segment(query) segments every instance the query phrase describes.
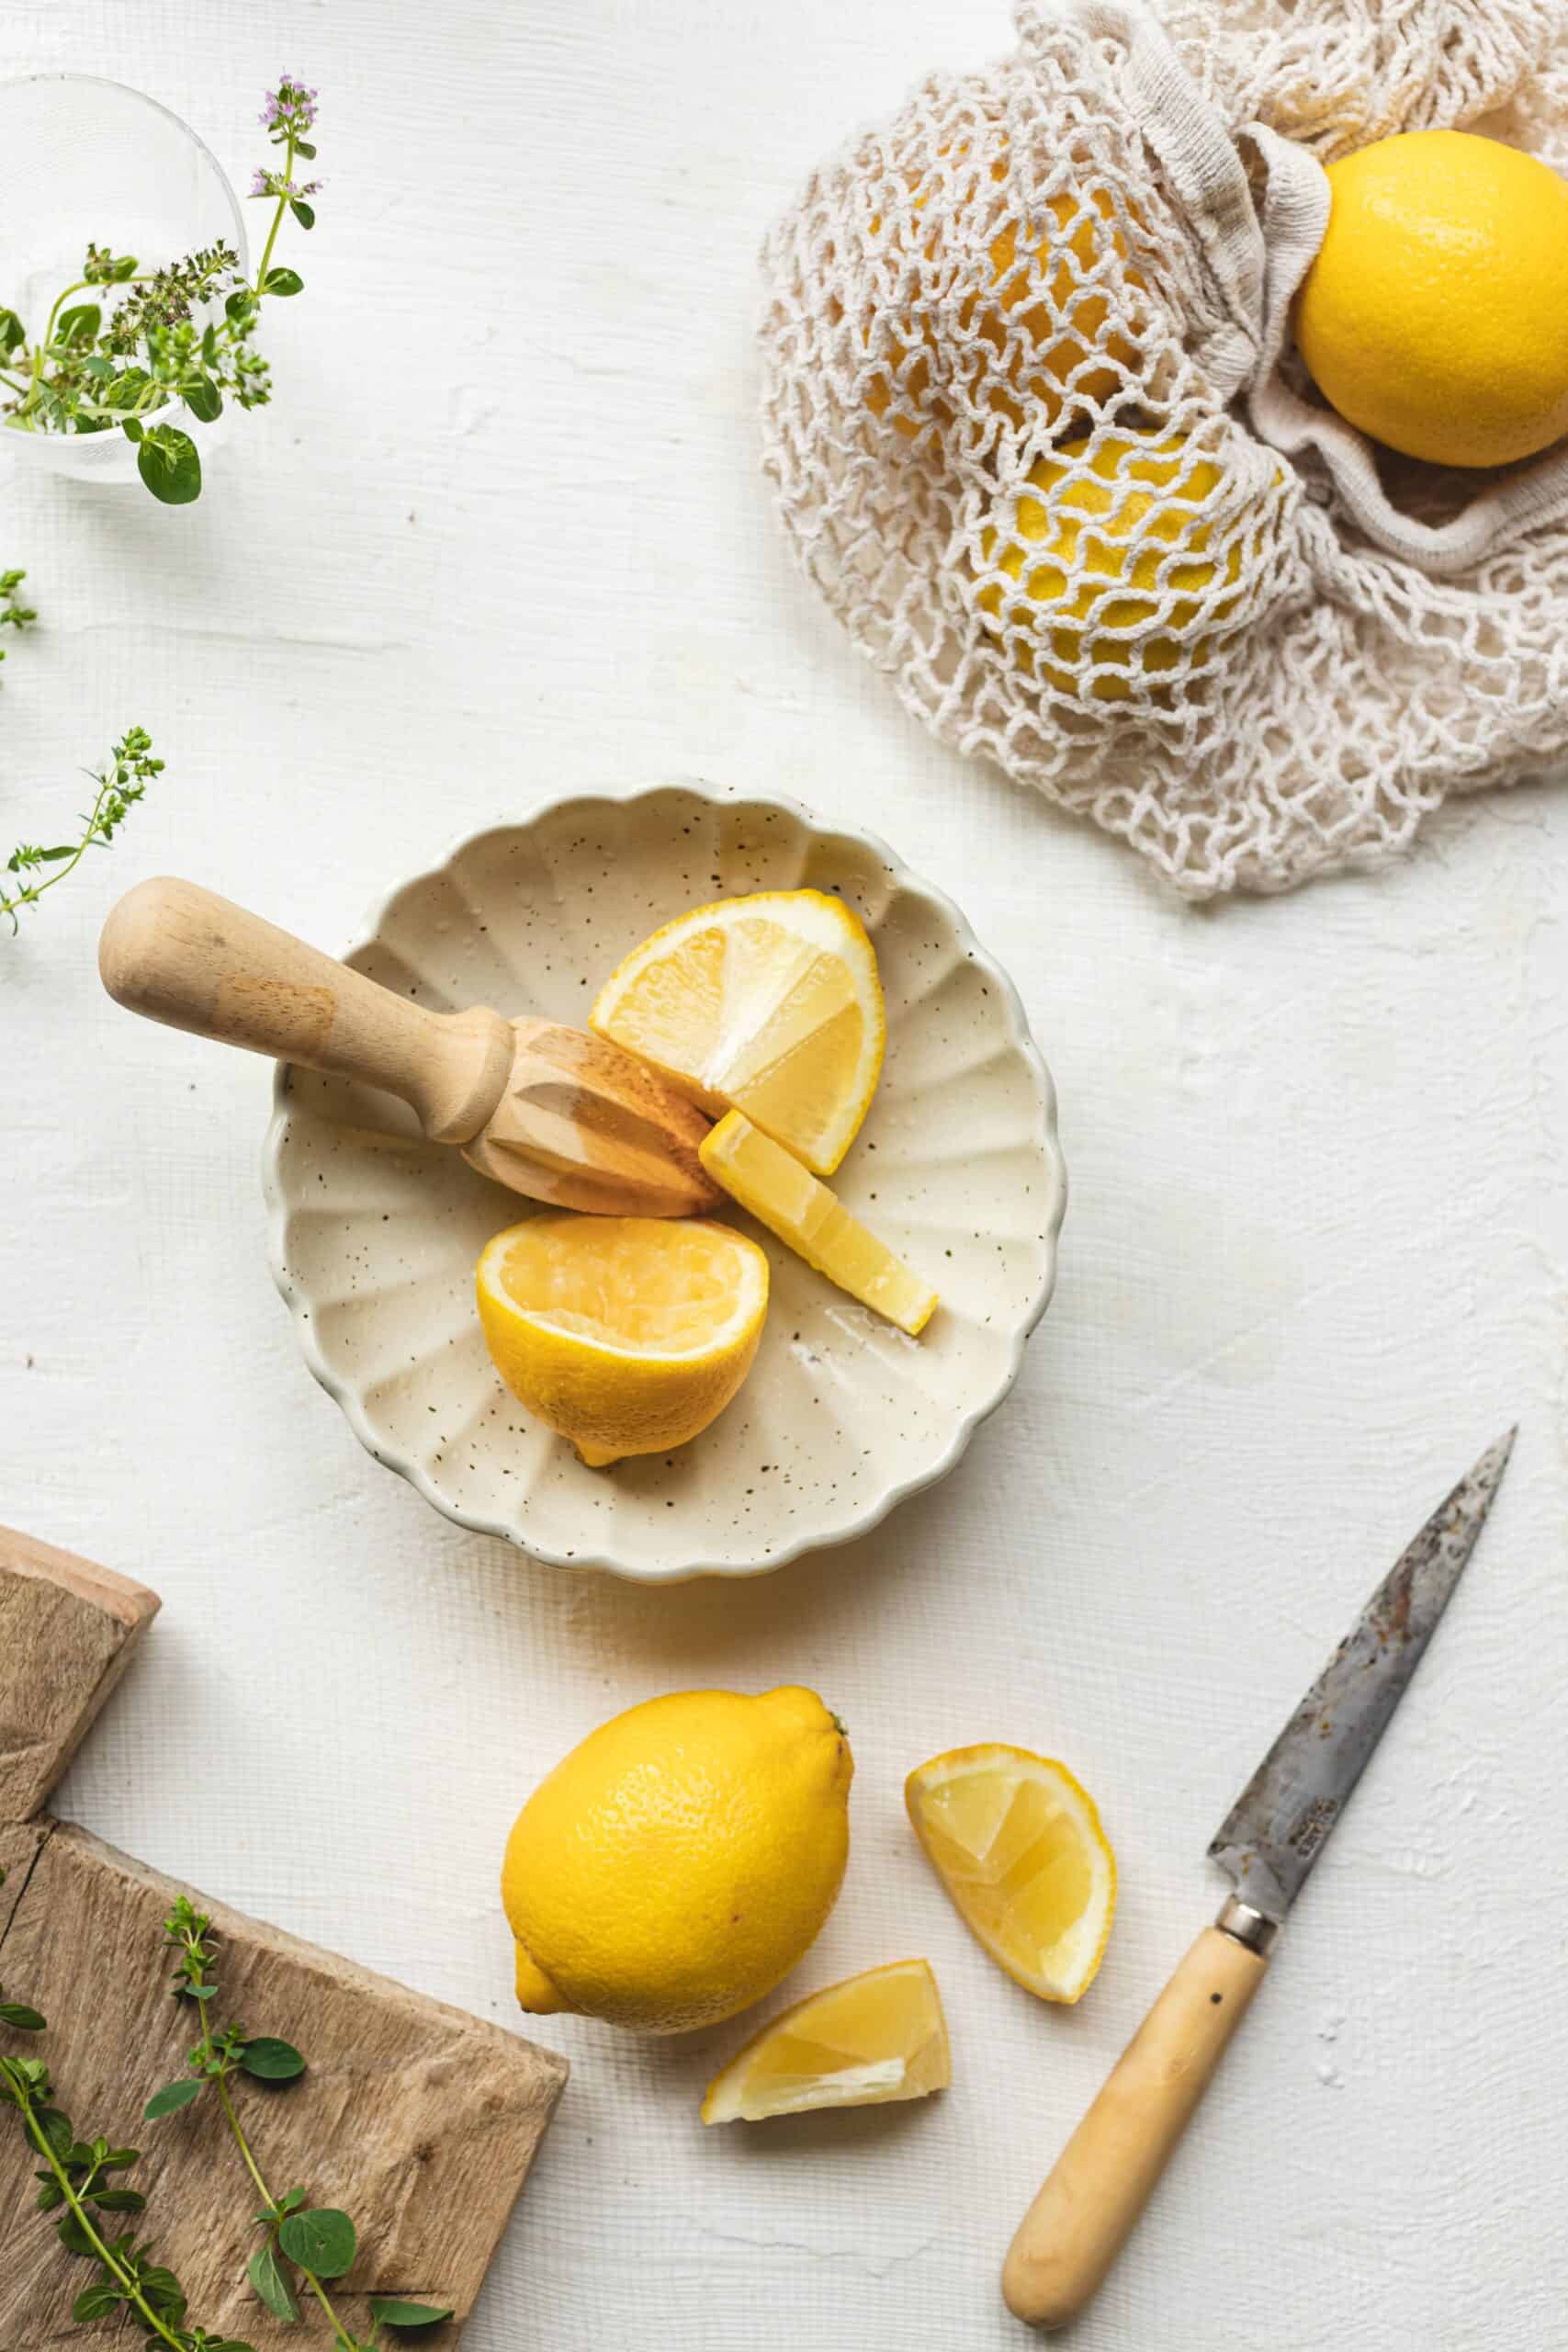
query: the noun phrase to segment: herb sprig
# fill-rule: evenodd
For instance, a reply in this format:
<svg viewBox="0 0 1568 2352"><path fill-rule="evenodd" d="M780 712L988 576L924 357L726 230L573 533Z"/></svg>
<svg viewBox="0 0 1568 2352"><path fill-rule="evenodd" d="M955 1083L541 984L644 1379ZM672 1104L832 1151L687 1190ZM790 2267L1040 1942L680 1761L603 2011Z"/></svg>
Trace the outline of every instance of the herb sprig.
<svg viewBox="0 0 1568 2352"><path fill-rule="evenodd" d="M38 619L37 612L22 603L18 591L27 575L24 570L15 569L0 572L0 628L9 626L22 632ZM0 662L5 660L5 649L0 646Z"/></svg>
<svg viewBox="0 0 1568 2352"><path fill-rule="evenodd" d="M164 770L164 762L152 754L151 737L141 727L131 727L113 747L102 768L84 772L97 788L91 808L81 814L79 837L53 847L20 842L10 854L5 871L18 877L35 876L47 866L55 868L39 879L20 879L11 891L0 883L0 913L10 918L13 935L19 930L19 910L37 904L46 892L68 877L91 848L108 846L131 808L143 797L149 783Z"/></svg>
<svg viewBox="0 0 1568 2352"><path fill-rule="evenodd" d="M217 1999L217 1939L209 1918L181 1895L164 1922L164 1948L178 1954L170 1991L199 2008L203 2032L188 2056L188 2071L153 2094L143 2119L152 2122L191 2105L210 2087L219 2099L252 2184L264 2202L254 2220L265 2235L246 2270L251 2285L268 2311L286 2322L299 2320L299 2285L303 2283L321 2306L338 2352L377 2352L383 2327L421 2330L453 2316L450 2311L392 2296L370 2296L371 2330L364 2339L352 2335L322 2283L344 2276L355 2260L358 2236L349 2217L336 2209L310 2207L302 2187L275 2198L265 2182L234 2103L230 2082L241 2074L275 2085L299 2079L306 2062L292 2045L274 2036L250 2036L236 2023L215 2030L210 2005ZM187 2324L187 2297L175 2276L132 2232L116 2237L101 2225L104 2215L141 2213L146 2199L114 2178L140 2162L140 2152L99 2138L83 2143L59 2105L46 2063L0 2052L0 2106L16 2109L31 2149L44 2159L37 2210L60 2214L56 2232L68 2252L94 2260L99 2275L75 2300L72 2316L79 2323L129 2314L143 2328L146 2352L254 2352L249 2344ZM46 2018L28 2003L8 1998L0 1985L0 2028L31 2035L46 2031Z"/></svg>
<svg viewBox="0 0 1568 2352"><path fill-rule="evenodd" d="M349 2271L357 2252L357 2232L350 2217L339 2209L310 2207L304 2188L293 2188L276 2197L265 2178L230 2087L240 2075L278 2086L296 2079L305 2072L305 2060L292 2044L273 2036L251 2036L237 2023L215 2029L217 1939L209 1918L181 1895L164 1921L164 1947L177 1954L171 1989L176 1998L197 2004L201 2014L202 2035L188 2055L188 2071L153 2095L143 2119L152 2121L193 2104L210 2086L218 2099L247 2174L263 2204L253 2221L265 2236L246 2268L251 2286L270 2312L288 2322L300 2318L299 2290L301 2284L318 2303L340 2352L375 2352L383 2325L422 2329L451 2316L452 2312L396 2298L371 2297L371 2333L362 2339L350 2333L326 2286Z"/></svg>
<svg viewBox="0 0 1568 2352"><path fill-rule="evenodd" d="M141 2213L146 2199L119 2178L140 2161L139 2150L113 2145L102 2134L86 2143L77 2138L71 2119L60 2107L46 2062L0 2053L0 2106L15 2109L31 2150L43 2159L36 2207L40 2213L59 2212L56 2232L66 2251L94 2262L98 2275L73 2301L72 2315L77 2323L130 2315L141 2325L150 2352L254 2352L247 2343L186 2325L187 2298L172 2270L155 2260L152 2245L138 2240L133 2230L117 2236L104 2216ZM0 1997L0 2024L14 2032L39 2034L46 2030L46 2018L29 2004Z"/></svg>
<svg viewBox="0 0 1568 2352"><path fill-rule="evenodd" d="M148 272L134 256L89 242L79 277L55 297L42 334L34 340L17 311L0 306L0 387L13 397L1 403L11 429L38 433L94 434L118 427L138 447L138 470L146 488L164 504L186 504L200 495L203 470L196 441L179 424L152 421L177 400L192 420L209 424L221 413L226 397L244 410L265 404L270 396L269 365L251 345L265 297L290 298L303 289L300 274L272 260L284 220L290 215L306 232L315 226L314 198L323 183L295 177L299 158L313 160L318 92L288 74L267 95L260 120L283 158L279 168L257 167L249 196L275 206L254 280L240 276L235 248L222 241ZM101 300L73 299L122 289L107 316ZM197 314L221 301L221 314L198 322Z"/></svg>
<svg viewBox="0 0 1568 2352"><path fill-rule="evenodd" d="M78 838L51 847L23 841L12 851L4 870L16 876L28 876L10 890L0 881L0 913L9 918L14 936L19 930L19 910L36 905L47 891L67 877L92 847L107 847L133 805L144 797L148 784L164 771L164 762L152 754L151 739L144 729L133 726L113 747L102 768L85 772L97 788L91 809L80 814ZM0 626L28 627L39 618L36 611L21 604L18 591L27 575L21 569L0 572ZM46 866L56 869L35 880Z"/></svg>

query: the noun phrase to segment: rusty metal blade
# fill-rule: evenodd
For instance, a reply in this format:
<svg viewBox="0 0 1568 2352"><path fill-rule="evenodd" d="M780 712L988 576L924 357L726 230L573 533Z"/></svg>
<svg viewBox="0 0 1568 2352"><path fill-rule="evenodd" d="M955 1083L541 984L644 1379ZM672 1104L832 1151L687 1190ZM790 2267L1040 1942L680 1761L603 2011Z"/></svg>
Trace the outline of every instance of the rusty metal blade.
<svg viewBox="0 0 1568 2352"><path fill-rule="evenodd" d="M1271 1747L1210 1846L1209 1854L1230 1877L1239 1896L1275 1922L1282 1919L1332 1830L1407 1685L1474 1546L1510 1454L1516 1431L1512 1430L1489 1450L1438 1507L1378 1589Z"/></svg>

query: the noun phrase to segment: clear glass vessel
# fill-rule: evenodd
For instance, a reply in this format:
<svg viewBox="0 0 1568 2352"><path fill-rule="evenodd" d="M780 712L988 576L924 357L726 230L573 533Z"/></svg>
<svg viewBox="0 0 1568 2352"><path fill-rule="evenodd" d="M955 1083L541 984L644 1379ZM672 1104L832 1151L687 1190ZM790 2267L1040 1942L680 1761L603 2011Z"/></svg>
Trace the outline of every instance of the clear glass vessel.
<svg viewBox="0 0 1568 2352"><path fill-rule="evenodd" d="M32 334L40 332L57 295L79 277L88 242L135 254L143 267L157 267L220 241L234 247L242 273L250 266L243 208L212 153L189 127L158 101L117 82L81 74L49 73L0 83L0 157L4 157L6 200L0 220L0 306L16 311ZM111 483L136 481L137 452L119 429L74 435L18 429L0 414L0 460L44 468L77 480ZM225 430L228 411L211 425L194 424L179 401L158 413L162 420L190 428L205 455ZM73 299L112 302L113 288Z"/></svg>

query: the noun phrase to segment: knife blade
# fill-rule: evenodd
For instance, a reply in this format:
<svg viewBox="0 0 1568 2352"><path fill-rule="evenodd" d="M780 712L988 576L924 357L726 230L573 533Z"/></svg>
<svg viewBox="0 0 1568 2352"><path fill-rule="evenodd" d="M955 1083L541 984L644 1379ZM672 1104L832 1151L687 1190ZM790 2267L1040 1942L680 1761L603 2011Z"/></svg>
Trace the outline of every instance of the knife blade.
<svg viewBox="0 0 1568 2352"><path fill-rule="evenodd" d="M1432 1514L1371 1599L1261 1762L1208 1848L1209 1855L1230 1878L1239 1902L1277 1928L1305 1881L1418 1665L1477 1540L1508 1461L1517 1431L1512 1430L1488 1450Z"/></svg>
<svg viewBox="0 0 1568 2352"><path fill-rule="evenodd" d="M1097 2291L1134 2226L1266 1972L1271 1946L1420 1662L1487 1517L1515 1442L1512 1430L1483 1456L1433 1513L1385 1578L1280 1734L1208 1848L1234 1886L1214 1926L1204 1930L1177 1969L1057 2161L1014 2237L1003 2272L1003 2295L1015 2315L1039 2327L1057 2327L1075 2318Z"/></svg>

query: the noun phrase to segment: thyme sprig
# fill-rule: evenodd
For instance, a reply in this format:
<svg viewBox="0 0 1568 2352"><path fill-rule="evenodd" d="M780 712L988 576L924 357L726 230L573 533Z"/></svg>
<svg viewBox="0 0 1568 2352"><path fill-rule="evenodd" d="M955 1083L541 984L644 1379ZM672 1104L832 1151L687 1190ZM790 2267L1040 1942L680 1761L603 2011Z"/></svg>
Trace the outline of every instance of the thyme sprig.
<svg viewBox="0 0 1568 2352"><path fill-rule="evenodd" d="M24 570L16 569L0 572L0 628L8 626L21 631L31 626L38 618L36 610L23 604L19 594L20 588L27 576ZM5 649L0 646L0 662L6 659Z"/></svg>
<svg viewBox="0 0 1568 2352"><path fill-rule="evenodd" d="M265 404L271 394L269 364L251 346L265 297L290 298L303 289L299 273L272 261L279 232L289 214L306 232L316 223L312 198L323 184L295 178L299 158L314 159L317 151L308 134L314 126L318 92L288 74L266 96L261 120L283 157L281 168L258 167L249 196L275 205L254 280L241 277L235 248L222 241L146 272L135 257L90 241L79 277L56 296L41 334L33 338L17 312L0 306L0 390L13 396L0 402L7 426L23 432L91 434L118 427L138 447L138 470L145 486L164 503L181 505L199 497L203 476L197 442L180 425L154 420L176 401L197 423L212 423L228 399L244 410ZM73 299L121 289L107 316L102 301Z"/></svg>
<svg viewBox="0 0 1568 2352"><path fill-rule="evenodd" d="M116 2236L105 2216L141 2213L146 2202L141 2194L118 2180L140 2161L139 2150L113 2145L102 2134L88 2142L77 2138L70 2116L60 2107L46 2062L0 2052L0 2106L14 2109L31 2150L43 2158L36 2210L58 2215L57 2234L67 2252L94 2262L98 2275L73 2301L72 2317L79 2323L126 2315L138 2322L150 2352L254 2352L246 2343L187 2325L187 2299L173 2271L154 2259L154 2248L130 2231ZM46 2018L28 2003L0 1998L0 2026L32 2035L46 2031Z"/></svg>
<svg viewBox="0 0 1568 2352"><path fill-rule="evenodd" d="M384 2325L421 2329L451 2316L451 2312L398 2298L371 2297L371 2333L355 2338L331 2298L327 2286L348 2272L357 2253L357 2232L350 2217L339 2209L311 2207L302 2187L275 2195L265 2177L234 2100L231 2085L241 2075L276 2085L295 2080L305 2072L305 2061L292 2044L273 2036L252 2037L239 2023L215 2028L218 1944L209 1918L181 1895L164 1921L164 1948L177 1954L171 1989L176 1998L197 2004L203 2031L188 2055L187 2073L163 2087L148 2103L143 2120L152 2120L193 2104L209 2086L215 2094L252 2184L263 2202L253 2221L265 2235L246 2267L250 2284L265 2307L281 2320L298 2321L301 2284L320 2307L339 2352L375 2352Z"/></svg>
<svg viewBox="0 0 1568 2352"><path fill-rule="evenodd" d="M115 743L102 768L84 772L97 788L91 808L79 816L79 836L69 842L50 846L20 842L7 859L5 871L18 877L38 876L45 866L55 869L39 879L19 879L14 890L0 884L0 913L10 918L13 935L19 930L19 910L37 904L46 893L66 878L92 848L109 846L131 808L144 797L148 785L164 771L165 762L152 754L151 737L141 727L132 727Z"/></svg>
<svg viewBox="0 0 1568 2352"><path fill-rule="evenodd" d="M218 2098L262 2208L254 2219L265 2239L246 2268L251 2285L269 2312L284 2321L299 2321L300 2283L316 2298L338 2352L377 2352L383 2327L420 2330L450 2317L452 2312L391 2296L370 2297L370 2334L359 2339L350 2332L322 2283L344 2276L355 2260L358 2236L349 2217L336 2209L310 2207L302 2187L275 2197L264 2177L230 2087L239 2075L278 2086L303 2075L306 2062L292 2045L274 2036L251 2036L238 2023L215 2028L217 1939L209 1919L181 1894L164 1922L164 1949L177 1954L170 1988L175 1998L197 2005L203 2028L182 2075L155 2093L146 2105L143 2120L154 2121L191 2105L210 2088ZM116 2179L140 2162L139 2150L76 2139L71 2119L59 2108L46 2063L0 2052L0 2104L17 2110L31 2148L44 2159L37 2210L60 2214L57 2232L67 2251L96 2262L99 2276L75 2299L72 2316L79 2323L130 2314L142 2327L147 2352L254 2352L249 2344L187 2325L187 2299L176 2278L133 2233L113 2237L101 2224L105 2214L140 2214L146 2199ZM28 2004L9 1999L0 1986L0 2028L33 2035L46 2031L46 2018Z"/></svg>

